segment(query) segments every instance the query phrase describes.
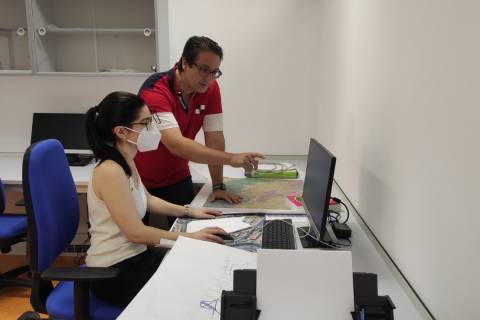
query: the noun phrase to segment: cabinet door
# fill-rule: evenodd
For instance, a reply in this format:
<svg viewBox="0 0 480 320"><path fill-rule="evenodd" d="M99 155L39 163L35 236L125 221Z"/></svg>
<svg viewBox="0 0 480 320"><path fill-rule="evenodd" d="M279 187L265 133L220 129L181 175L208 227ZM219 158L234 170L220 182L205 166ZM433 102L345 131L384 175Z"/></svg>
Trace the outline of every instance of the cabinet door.
<svg viewBox="0 0 480 320"><path fill-rule="evenodd" d="M98 61L98 67L100 72L126 72L145 73L155 71L156 67L156 56L155 52L156 44L155 13L153 0L96 0L95 13L96 31L96 46Z"/></svg>
<svg viewBox="0 0 480 320"><path fill-rule="evenodd" d="M32 0L33 21L35 28L35 53L38 72L81 72L92 73L105 72L109 73L118 72L127 73L152 72L156 65L155 44L155 21L154 0L46 0Z"/></svg>
<svg viewBox="0 0 480 320"><path fill-rule="evenodd" d="M25 1L21 0L0 0L0 71L4 72L17 71L28 71L31 69L29 45L27 27L27 18L26 14Z"/></svg>
<svg viewBox="0 0 480 320"><path fill-rule="evenodd" d="M95 58L94 15L93 17L94 0L32 0L32 5L34 32L34 51L37 69L38 72L96 72Z"/></svg>

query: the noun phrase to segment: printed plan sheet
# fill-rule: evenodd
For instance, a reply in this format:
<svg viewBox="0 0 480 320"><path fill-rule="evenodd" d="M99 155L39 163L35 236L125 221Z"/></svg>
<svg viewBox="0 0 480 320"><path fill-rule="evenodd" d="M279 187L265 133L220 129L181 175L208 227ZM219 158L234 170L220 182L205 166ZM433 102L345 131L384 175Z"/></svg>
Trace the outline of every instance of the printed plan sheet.
<svg viewBox="0 0 480 320"><path fill-rule="evenodd" d="M256 269L257 265L256 254L218 244L183 237L179 237L175 244L163 261L155 274L123 312L118 319L179 319L216 320L220 319L220 312L221 290L233 290L233 269Z"/></svg>

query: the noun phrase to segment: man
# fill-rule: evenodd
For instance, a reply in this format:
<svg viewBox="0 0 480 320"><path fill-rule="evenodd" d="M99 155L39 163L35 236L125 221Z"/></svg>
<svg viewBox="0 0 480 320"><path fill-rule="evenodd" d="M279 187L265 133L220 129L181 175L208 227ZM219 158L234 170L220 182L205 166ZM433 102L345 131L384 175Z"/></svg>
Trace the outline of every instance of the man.
<svg viewBox="0 0 480 320"><path fill-rule="evenodd" d="M188 165L189 161L208 164L213 186L213 199L222 199L231 203L239 203L242 198L227 191L223 179L223 165L227 164L236 167L242 167L249 171L257 167L259 158L264 158L260 153L226 153L225 148L220 90L216 79L222 75L219 67L224 54L221 47L214 41L206 37L193 36L186 43L180 60L173 68L166 72L153 74L144 83L140 89L139 94L156 117L161 134L161 142L157 151L138 153L135 159L142 180L150 193L167 201L183 205L190 203L194 197L192 181ZM205 146L194 141L196 135L202 127L204 132Z"/></svg>

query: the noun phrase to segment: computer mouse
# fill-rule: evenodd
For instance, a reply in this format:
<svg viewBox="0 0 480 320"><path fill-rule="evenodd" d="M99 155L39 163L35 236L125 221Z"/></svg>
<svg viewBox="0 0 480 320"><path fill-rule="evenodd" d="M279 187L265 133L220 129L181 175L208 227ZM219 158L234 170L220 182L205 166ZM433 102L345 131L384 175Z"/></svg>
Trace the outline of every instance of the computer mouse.
<svg viewBox="0 0 480 320"><path fill-rule="evenodd" d="M214 234L217 236L223 239L224 240L234 240L234 238L229 234Z"/></svg>

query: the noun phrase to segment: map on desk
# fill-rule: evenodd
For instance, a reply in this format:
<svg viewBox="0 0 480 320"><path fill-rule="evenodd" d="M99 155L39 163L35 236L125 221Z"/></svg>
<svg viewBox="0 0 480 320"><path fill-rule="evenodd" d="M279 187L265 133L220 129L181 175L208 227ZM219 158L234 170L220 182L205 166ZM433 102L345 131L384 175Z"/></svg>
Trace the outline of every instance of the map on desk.
<svg viewBox="0 0 480 320"><path fill-rule="evenodd" d="M227 178L224 181L229 192L238 195L242 197L242 202L238 204L231 204L223 200L211 201L211 185L205 185L201 190L192 205L204 208L211 208L218 209L225 212L237 213L256 212L268 213L303 214L304 210L303 207L299 207L287 198L293 195L300 196L303 188L303 180L271 179L261 179L243 178L239 179Z"/></svg>

